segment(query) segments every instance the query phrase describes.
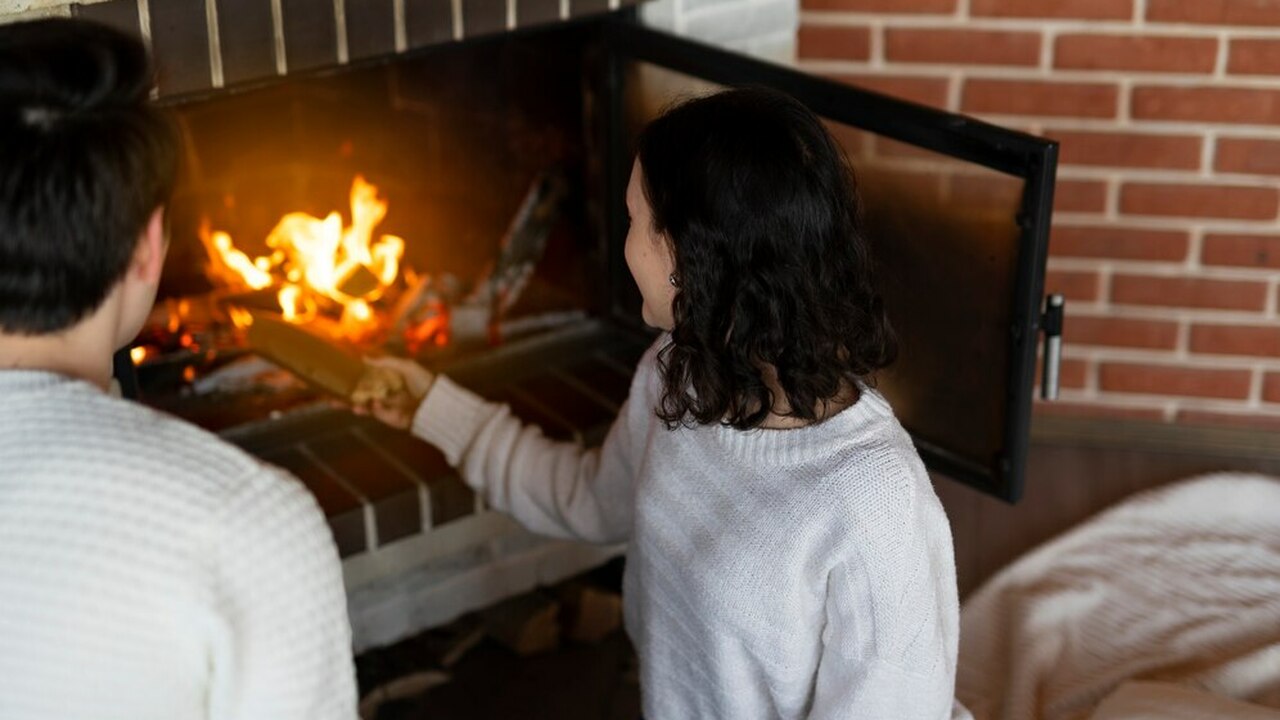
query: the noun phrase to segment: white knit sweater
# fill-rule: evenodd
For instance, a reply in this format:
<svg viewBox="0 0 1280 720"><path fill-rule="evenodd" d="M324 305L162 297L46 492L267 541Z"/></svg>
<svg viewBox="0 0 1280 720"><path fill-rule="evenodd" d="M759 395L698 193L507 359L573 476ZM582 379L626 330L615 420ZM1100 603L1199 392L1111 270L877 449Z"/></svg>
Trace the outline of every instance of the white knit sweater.
<svg viewBox="0 0 1280 720"><path fill-rule="evenodd" d="M716 425L668 431L653 413L660 391L654 346L641 361L628 400L600 450L547 441L536 428L521 425L505 406L490 404L441 377L415 415L414 432L437 445L486 499L538 533L601 542L630 541L623 589L626 624L640 659L644 716L658 720L802 718L877 720L941 720L951 715L957 648L958 604L949 525L916 451L882 396L867 388L856 404L819 425L798 429L743 432Z"/></svg>
<svg viewBox="0 0 1280 720"><path fill-rule="evenodd" d="M7 720L242 720L319 720L356 717L354 677L340 568L332 538L311 495L296 481L198 429L128 401L110 397L89 384L42 372L0 370L0 718Z"/></svg>

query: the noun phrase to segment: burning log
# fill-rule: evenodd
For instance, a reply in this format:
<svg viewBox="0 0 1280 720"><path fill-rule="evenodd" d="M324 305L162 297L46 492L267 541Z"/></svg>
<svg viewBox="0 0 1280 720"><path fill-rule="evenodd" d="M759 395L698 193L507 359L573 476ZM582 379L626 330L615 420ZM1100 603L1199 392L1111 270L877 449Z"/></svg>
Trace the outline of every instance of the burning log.
<svg viewBox="0 0 1280 720"><path fill-rule="evenodd" d="M286 368L304 380L326 391L345 399L351 397L365 372L365 365L362 359L329 339L300 326L285 321L282 317L260 312L251 312L251 323L247 329L247 341L252 350Z"/></svg>
<svg viewBox="0 0 1280 720"><path fill-rule="evenodd" d="M419 275L406 273L407 288L401 294L390 314L390 336L392 344L401 348L409 355L418 355L424 348L448 344L452 333L452 320L450 308L460 293L459 283L452 275L446 274L437 277L425 274Z"/></svg>
<svg viewBox="0 0 1280 720"><path fill-rule="evenodd" d="M480 310L487 318L487 333L491 343L500 342L499 324L504 316L516 303L545 251L548 238L559 213L561 203L567 191L566 182L558 173L544 173L534 180L501 242L497 259L481 277L471 295L463 302L463 306L476 309L469 314L477 315Z"/></svg>
<svg viewBox="0 0 1280 720"><path fill-rule="evenodd" d="M337 292L353 298L359 298L371 295L382 287L380 278L364 265L352 265L344 270L344 274L338 278L336 285Z"/></svg>

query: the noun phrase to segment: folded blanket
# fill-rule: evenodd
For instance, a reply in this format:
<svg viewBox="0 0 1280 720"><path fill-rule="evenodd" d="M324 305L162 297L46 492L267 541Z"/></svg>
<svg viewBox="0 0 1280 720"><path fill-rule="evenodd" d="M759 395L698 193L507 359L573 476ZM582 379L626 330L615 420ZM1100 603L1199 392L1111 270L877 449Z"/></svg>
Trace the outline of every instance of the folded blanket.
<svg viewBox="0 0 1280 720"><path fill-rule="evenodd" d="M1218 474L1203 476L1134 496L1020 558L980 588L962 609L957 695L979 720L1073 720L1087 718L1100 701L1124 681L1138 679L1172 682L1280 709L1280 479L1257 475Z"/></svg>

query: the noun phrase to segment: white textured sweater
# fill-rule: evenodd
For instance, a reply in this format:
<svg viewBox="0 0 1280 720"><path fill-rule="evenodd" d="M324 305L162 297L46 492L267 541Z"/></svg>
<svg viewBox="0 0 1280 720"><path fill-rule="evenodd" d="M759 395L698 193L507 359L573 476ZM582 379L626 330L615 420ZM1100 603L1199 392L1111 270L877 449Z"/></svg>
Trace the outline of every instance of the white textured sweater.
<svg viewBox="0 0 1280 720"><path fill-rule="evenodd" d="M628 400L599 450L548 441L536 428L522 425L505 406L488 403L440 377L414 418L414 432L440 447L473 487L536 533L601 542L630 541L623 588L626 625L640 658L643 714L652 720L807 718L874 720L942 720L951 716L957 648L958 605L949 525L920 459L883 397L868 388L854 405L821 424L798 429L743 432L719 425L667 430L654 413L660 389L654 346L641 360Z"/></svg>
<svg viewBox="0 0 1280 720"><path fill-rule="evenodd" d="M5 370L0 371L0 718L7 720L349 720L356 715L349 628L339 565L332 538L314 500L299 483L203 431L134 403L108 396L91 385L49 373Z"/></svg>

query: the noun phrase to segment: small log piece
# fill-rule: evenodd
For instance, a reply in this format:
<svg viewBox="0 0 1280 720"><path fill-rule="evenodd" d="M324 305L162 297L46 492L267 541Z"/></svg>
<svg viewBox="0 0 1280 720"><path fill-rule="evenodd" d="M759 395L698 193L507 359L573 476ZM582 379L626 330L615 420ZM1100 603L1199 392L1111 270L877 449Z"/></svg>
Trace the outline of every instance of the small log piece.
<svg viewBox="0 0 1280 720"><path fill-rule="evenodd" d="M579 581L572 581L560 586L557 595L563 606L562 619L568 640L581 643L597 643L622 626L622 602L619 594Z"/></svg>
<svg viewBox="0 0 1280 720"><path fill-rule="evenodd" d="M545 594L535 592L517 596L480 613L489 635L518 655L525 656L553 650L559 647L562 630L559 621L560 603Z"/></svg>

